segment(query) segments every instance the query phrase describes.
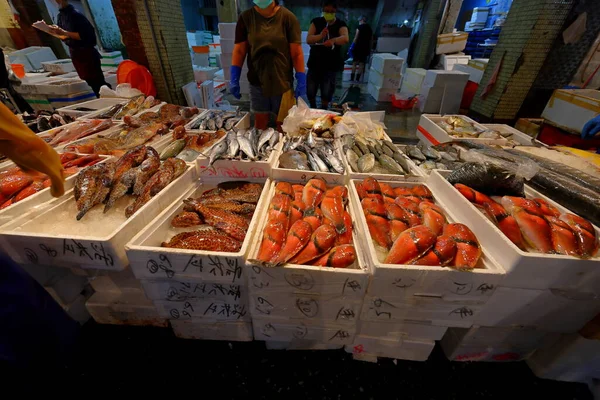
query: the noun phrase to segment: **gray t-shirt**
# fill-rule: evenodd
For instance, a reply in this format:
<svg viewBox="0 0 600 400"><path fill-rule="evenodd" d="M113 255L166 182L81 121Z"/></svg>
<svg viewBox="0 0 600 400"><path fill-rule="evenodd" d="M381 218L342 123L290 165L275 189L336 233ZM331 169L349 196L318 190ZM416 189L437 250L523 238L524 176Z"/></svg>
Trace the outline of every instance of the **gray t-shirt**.
<svg viewBox="0 0 600 400"><path fill-rule="evenodd" d="M298 20L294 14L282 7L271 18L266 18L253 8L243 12L237 21L235 43L242 43L247 41L249 45L248 56L248 80L252 85L261 86L264 97L279 96L293 88L293 64L290 51L290 43L301 44L301 32Z"/></svg>

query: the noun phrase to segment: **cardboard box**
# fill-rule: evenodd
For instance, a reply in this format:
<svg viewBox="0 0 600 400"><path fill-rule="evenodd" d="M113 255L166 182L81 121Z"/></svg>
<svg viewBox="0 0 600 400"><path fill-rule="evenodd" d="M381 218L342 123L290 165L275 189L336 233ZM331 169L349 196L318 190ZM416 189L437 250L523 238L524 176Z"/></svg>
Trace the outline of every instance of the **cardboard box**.
<svg viewBox="0 0 600 400"><path fill-rule="evenodd" d="M401 75L383 75L372 69L369 72L369 83L376 87L387 89L392 89L396 90L399 89L402 78Z"/></svg>
<svg viewBox="0 0 600 400"><path fill-rule="evenodd" d="M391 76L398 75L402 73L402 67L405 60L393 54L386 53L382 53L373 55L371 63L371 69L376 71L383 75L387 75Z"/></svg>

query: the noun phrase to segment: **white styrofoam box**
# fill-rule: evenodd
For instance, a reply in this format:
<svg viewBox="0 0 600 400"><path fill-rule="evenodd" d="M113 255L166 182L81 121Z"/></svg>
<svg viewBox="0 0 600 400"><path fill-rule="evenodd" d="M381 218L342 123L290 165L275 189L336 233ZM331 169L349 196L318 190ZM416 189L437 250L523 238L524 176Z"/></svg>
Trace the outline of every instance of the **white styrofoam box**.
<svg viewBox="0 0 600 400"><path fill-rule="evenodd" d="M475 83L479 84L483 76L483 71L476 68L470 65L458 64L454 64L452 70L462 72L469 74L469 81L475 82Z"/></svg>
<svg viewBox="0 0 600 400"><path fill-rule="evenodd" d="M409 47L411 40L409 37L380 37L377 39L376 50L377 52L386 53L397 53Z"/></svg>
<svg viewBox="0 0 600 400"><path fill-rule="evenodd" d="M63 303L67 304L71 303L77 299L77 298L82 292L87 284L88 280L87 277L83 276L76 275L69 272L52 284L52 288L55 292L57 296L61 299Z"/></svg>
<svg viewBox="0 0 600 400"><path fill-rule="evenodd" d="M464 89L464 87L457 88L454 84L453 86L441 87L430 87L422 86L420 95L419 96L419 110L424 113L455 114L460 111L460 106Z"/></svg>
<svg viewBox="0 0 600 400"><path fill-rule="evenodd" d="M279 341L265 341L265 346L267 350L334 350L338 350L344 347L343 345L334 344L328 343L323 343L315 341L303 340L294 340L289 342Z"/></svg>
<svg viewBox="0 0 600 400"><path fill-rule="evenodd" d="M511 140L521 145L528 146L546 146L545 144L518 130L508 125L502 124L481 124L486 128L492 130L498 131L504 137L509 140Z"/></svg>
<svg viewBox="0 0 600 400"><path fill-rule="evenodd" d="M101 112L105 111L109 108L117 104L122 104L127 101L127 99L119 98L102 98L88 101L65 107L60 108L56 111L62 115L68 115L77 118L84 117L92 113ZM81 109L88 109L91 111L85 110Z"/></svg>
<svg viewBox="0 0 600 400"><path fill-rule="evenodd" d="M531 357L526 362L536 376L540 378L571 382L582 382L587 384L591 383L592 379L600 379L600 340L593 340L587 339L578 334L572 334L568 335L564 335L555 343L539 350Z"/></svg>
<svg viewBox="0 0 600 400"><path fill-rule="evenodd" d="M580 134L585 124L592 119L600 114L600 91L588 89L557 89L553 93L542 114L542 118L546 119L551 124L573 133Z"/></svg>
<svg viewBox="0 0 600 400"><path fill-rule="evenodd" d="M164 207L161 213L125 245L126 252L130 260L132 270L138 279L174 279L200 282L204 281L228 284L244 284L246 281L244 269L246 256L250 248L251 241L262 214L267 207L268 202L267 195L270 189L270 181L263 179L247 179L252 182L265 184L245 239L239 252L234 253L202 251L160 247L161 243L167 239L167 235L171 228L171 221L173 217L182 211L184 205L182 200L191 197L198 197L205 191L216 187L219 182L237 180L232 178L221 178L215 181L198 181L183 194L179 199Z"/></svg>
<svg viewBox="0 0 600 400"><path fill-rule="evenodd" d="M478 59L471 59L467 64L473 67L482 71L484 71L487 66L489 62L489 59L482 58Z"/></svg>
<svg viewBox="0 0 600 400"><path fill-rule="evenodd" d="M370 81L367 88L368 93L378 102L392 102L392 97L399 89L390 89L382 88L374 86Z"/></svg>
<svg viewBox="0 0 600 400"><path fill-rule="evenodd" d="M231 303L239 301L243 298L247 298L247 286L242 284L229 284L206 282L193 282L174 279L168 280L142 280L141 283L147 297L152 300L163 300L180 302L184 301L208 298L220 300Z"/></svg>
<svg viewBox="0 0 600 400"><path fill-rule="evenodd" d="M160 316L172 320L208 320L225 321L250 322L251 317L248 311L248 302L246 298L241 298L237 300L222 300L211 298L203 298L201 299L192 299L184 301L178 301L154 300L153 302Z"/></svg>
<svg viewBox="0 0 600 400"><path fill-rule="evenodd" d="M338 324L334 322L316 322L305 318L301 319L275 318L269 316L265 317L261 317L253 316L252 321L254 333L255 340L290 342L297 341L311 341L330 344L349 344L353 343L356 332L356 326L349 326L346 324Z"/></svg>
<svg viewBox="0 0 600 400"><path fill-rule="evenodd" d="M59 59L61 60L47 61L41 63L45 71L58 73L61 74L65 74L76 70L71 59Z"/></svg>
<svg viewBox="0 0 600 400"><path fill-rule="evenodd" d="M469 75L465 73L458 71L434 70L428 70L423 80L422 85L424 87L447 87L450 85L455 85L459 87L464 87L469 79Z"/></svg>
<svg viewBox="0 0 600 400"><path fill-rule="evenodd" d="M50 287L45 289L71 318L77 322L82 325L88 321L91 317L91 316L86 307L86 302L90 295L86 293L82 294L79 294L72 302L66 303L60 298L54 288Z"/></svg>
<svg viewBox="0 0 600 400"><path fill-rule="evenodd" d="M473 10L472 15L471 22L478 23L485 23L487 20L490 11L490 7L475 7Z"/></svg>
<svg viewBox="0 0 600 400"><path fill-rule="evenodd" d="M437 326L429 324L410 321L397 323L381 322L375 322L371 321L367 322L359 321L358 334L362 336L376 337L382 339L390 340L404 338L434 340L441 340L448 328L444 326Z"/></svg>
<svg viewBox="0 0 600 400"><path fill-rule="evenodd" d="M59 97L54 97L48 96L51 106L56 109L78 104L83 101L87 101L91 99L97 98L95 94L91 91L86 91L67 95Z"/></svg>
<svg viewBox="0 0 600 400"><path fill-rule="evenodd" d="M214 67L206 67L194 66L194 78L196 82L200 82L208 80L212 80L215 74L219 69L220 68Z"/></svg>
<svg viewBox="0 0 600 400"><path fill-rule="evenodd" d="M387 297L383 294L374 296L367 294L364 299L364 303L360 317L361 324L372 321L392 323L407 322L429 323L433 325L445 327L457 327L468 328L472 326L486 304L479 299L463 299L449 300L437 297L421 296L413 296L404 298L394 297Z"/></svg>
<svg viewBox="0 0 600 400"><path fill-rule="evenodd" d="M209 53L193 53L192 58L192 64L195 66L203 66L208 67L209 65Z"/></svg>
<svg viewBox="0 0 600 400"><path fill-rule="evenodd" d="M112 270L123 270L128 264L124 244L165 208L181 196L197 177L195 168L189 164L187 170L178 178L172 182L129 218L125 217L123 207L115 207L103 218L102 211L103 207L98 205L88 212L80 222L75 219L77 212L72 189L62 197L47 203L44 206L6 224L0 230L0 240L7 253L18 263L37 263L56 266L90 268ZM77 229L85 223L90 233L82 234ZM134 201L129 196L121 200L122 205ZM41 227L52 228L52 232L35 231Z"/></svg>
<svg viewBox="0 0 600 400"><path fill-rule="evenodd" d="M32 107L33 111L54 111L54 107L50 103L46 95L28 94L23 95L25 101Z"/></svg>
<svg viewBox="0 0 600 400"><path fill-rule="evenodd" d="M28 63L18 62L25 65L26 69L29 71L38 70L42 68L41 62L54 60L58 59L50 47L44 47L32 46L24 49L15 51L8 54L11 63L17 63L17 61L13 61L13 59L26 59ZM31 69L27 69L30 65Z"/></svg>
<svg viewBox="0 0 600 400"><path fill-rule="evenodd" d="M106 292L111 291L115 292L126 291L138 291L143 289L141 282L134 276L131 268L126 268L121 271L89 270L82 270L86 273L88 281L92 287L97 292ZM71 271L76 271L78 270L72 267Z"/></svg>
<svg viewBox="0 0 600 400"><path fill-rule="evenodd" d="M20 264L21 268L23 269L34 279L42 286L50 287L60 279L64 276L69 273L69 270L64 268L58 268L28 263L30 264Z"/></svg>
<svg viewBox="0 0 600 400"><path fill-rule="evenodd" d="M279 161L279 155L271 170L271 176L274 180L291 181L304 184L311 179L316 178L322 179L329 185L336 185L343 184L346 182L347 174L344 170L344 174L340 174L331 172L323 172L300 170L287 169L280 166ZM339 147L335 146L338 157L341 161L342 157ZM286 141L288 136L283 136Z"/></svg>
<svg viewBox="0 0 600 400"><path fill-rule="evenodd" d="M476 324L487 326L527 326L551 332L570 333L575 332L600 312L600 301L591 296L582 295L578 296L556 290L538 290L501 287L496 290L476 320Z"/></svg>
<svg viewBox="0 0 600 400"><path fill-rule="evenodd" d="M468 37L468 33L455 32L453 33L441 34L437 36L437 41L436 54L448 54L460 52L465 49Z"/></svg>
<svg viewBox="0 0 600 400"><path fill-rule="evenodd" d="M462 271L445 267L386 264L379 261L376 250L370 235L364 213L360 212L357 218L358 224L358 230L365 233L366 244L363 240L369 263L373 268L373 272L367 293L373 296L379 296L386 299L395 298L408 298L414 295L422 295L446 299L486 301L504 277L504 271L489 257L489 252L484 246L482 250L483 254L476 268L470 271ZM465 217L457 218L453 208L447 206L454 203L445 201L431 185L426 184L432 191L435 201L444 211L449 222L460 222L473 229L472 223ZM357 181L351 180L349 184L350 190L350 197L355 203L360 204L355 184ZM390 182L385 182L393 188L398 187L414 187L418 182ZM357 210L362 209L358 205Z"/></svg>
<svg viewBox="0 0 600 400"><path fill-rule="evenodd" d="M84 81L78 78L72 78L62 79L57 77L40 83L36 85L38 88L36 93L45 94L52 98L60 98L71 94L91 91L90 86Z"/></svg>
<svg viewBox="0 0 600 400"><path fill-rule="evenodd" d="M233 53L233 52L235 41L234 39L228 39L222 38L220 43L221 45L221 49L222 53L229 54Z"/></svg>
<svg viewBox="0 0 600 400"><path fill-rule="evenodd" d="M468 122L472 123L474 127L481 131L486 130L485 126L482 125L464 115L446 115L424 114L421 115L417 129L417 137L426 143L436 145L456 140L460 141L462 138L451 136L438 124L453 116L459 117ZM474 140L475 142L488 144L503 145L507 145L507 140L503 138L501 139L487 139L473 138L467 140Z"/></svg>
<svg viewBox="0 0 600 400"><path fill-rule="evenodd" d="M405 60L393 54L387 53L381 53L379 54L374 54L371 61L371 69L376 71L383 75L393 76L396 75L400 75L402 72L402 67Z"/></svg>
<svg viewBox="0 0 600 400"><path fill-rule="evenodd" d="M97 323L104 324L167 327L169 322L164 318L160 317L156 308L152 302L145 297L143 291L138 291L116 292L97 292L90 297L86 302L86 306L89 312Z"/></svg>
<svg viewBox="0 0 600 400"><path fill-rule="evenodd" d="M210 178L222 177L249 178L267 178L271 175L271 171L274 166L279 163L279 158L283 144L283 138L281 138L266 160L262 161L238 160L218 160L214 162L212 166L209 166L209 159L200 155L196 160L197 169L203 177Z"/></svg>
<svg viewBox="0 0 600 400"><path fill-rule="evenodd" d="M454 70L453 66L458 64L463 65L467 65L469 60L471 59L471 55L457 54L452 54L450 55L444 54L440 56L440 61L442 65L444 70Z"/></svg>
<svg viewBox="0 0 600 400"><path fill-rule="evenodd" d="M379 87L386 89L393 89L397 90L400 86L401 81L402 79L401 75L397 75L391 76L387 75L383 75L372 69L369 73L369 83L373 84L374 86Z"/></svg>
<svg viewBox="0 0 600 400"><path fill-rule="evenodd" d="M257 303L261 305L260 294L267 292L275 292L279 294L296 294L301 297L305 295L326 296L332 298L360 300L364 295L368 282L368 269L365 265L365 259L355 230L353 237L357 258L354 264L346 268L335 268L288 264L278 268L265 268L258 265L253 265L249 272L248 286ZM264 218L256 227L258 232L255 236L248 256L249 260L256 259L262 240L263 230L268 218ZM353 203L354 199L349 198L350 203L347 209L356 227L356 221L355 207ZM274 194L276 184L274 181L266 201L263 207L267 208ZM264 303L264 310L281 305ZM263 315L272 315L265 311Z"/></svg>
<svg viewBox="0 0 600 400"><path fill-rule="evenodd" d="M519 361L527 358L539 347L556 342L559 335L536 329L519 327L494 327L474 326L468 329L460 328L449 328L440 343L442 348L448 359L454 361L492 361L496 362L507 361Z"/></svg>
<svg viewBox="0 0 600 400"><path fill-rule="evenodd" d="M251 322L235 322L209 321L209 322L197 320L172 320L170 321L174 334L179 338L185 339L208 340L235 341L252 341L253 337L252 326Z"/></svg>
<svg viewBox="0 0 600 400"><path fill-rule="evenodd" d="M236 25L238 25L235 23L219 23L218 26L219 36L220 34L221 39L226 38L232 39L235 38Z"/></svg>
<svg viewBox="0 0 600 400"><path fill-rule="evenodd" d="M407 85L419 89L416 93L419 93L427 72L427 70L420 68L407 68L404 73L402 81L402 85Z"/></svg>
<svg viewBox="0 0 600 400"><path fill-rule="evenodd" d="M355 360L359 360L366 356L372 356L406 360L417 361L426 361L435 346L435 341L431 340L407 338L408 339L394 339L390 340L377 337L362 335L357 335L353 344L345 346L346 352L353 354Z"/></svg>
<svg viewBox="0 0 600 400"><path fill-rule="evenodd" d="M477 29L482 29L485 27L485 23L481 22L475 22L467 21L465 25L465 30L466 32L470 32Z"/></svg>
<svg viewBox="0 0 600 400"><path fill-rule="evenodd" d="M499 263L507 273L501 285L513 288L536 289L558 289L573 293L591 293L597 295L600 291L600 257L596 257L586 260L564 255L546 254L522 251L513 243L485 216L445 179L446 172L433 171L428 181L429 186L448 204L453 204L453 213L458 216L461 220L470 222L470 226L482 245L493 258ZM569 212L566 208L526 186L526 197L531 198L542 198L563 213ZM596 235L600 235L600 229L596 228Z"/></svg>

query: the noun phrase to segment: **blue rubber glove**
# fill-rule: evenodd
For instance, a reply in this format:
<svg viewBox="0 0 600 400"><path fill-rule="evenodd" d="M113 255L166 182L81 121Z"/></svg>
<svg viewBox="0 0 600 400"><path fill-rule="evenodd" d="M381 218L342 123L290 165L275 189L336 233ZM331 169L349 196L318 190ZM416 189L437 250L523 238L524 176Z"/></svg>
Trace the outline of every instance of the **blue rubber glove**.
<svg viewBox="0 0 600 400"><path fill-rule="evenodd" d="M230 68L230 78L229 89L231 94L237 99L241 99L240 86L239 80L241 76L242 68L238 66L232 65Z"/></svg>
<svg viewBox="0 0 600 400"><path fill-rule="evenodd" d="M295 92L295 96L296 98L304 96L306 96L307 91L306 74L303 72L297 72L296 71L295 76L297 82Z"/></svg>
<svg viewBox="0 0 600 400"><path fill-rule="evenodd" d="M584 139L590 139L594 137L598 134L600 133L600 115L597 116L586 123L581 133L581 137Z"/></svg>
<svg viewBox="0 0 600 400"><path fill-rule="evenodd" d="M348 50L348 56L349 58L353 58L353 50L355 46L355 43L352 43Z"/></svg>

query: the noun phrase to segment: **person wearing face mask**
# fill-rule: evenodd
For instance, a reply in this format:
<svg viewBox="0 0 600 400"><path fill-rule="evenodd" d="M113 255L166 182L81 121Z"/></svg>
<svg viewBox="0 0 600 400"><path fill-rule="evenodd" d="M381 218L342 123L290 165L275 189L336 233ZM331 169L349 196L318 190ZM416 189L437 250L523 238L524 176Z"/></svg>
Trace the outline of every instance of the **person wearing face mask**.
<svg viewBox="0 0 600 400"><path fill-rule="evenodd" d="M370 54L371 49L372 35L373 35L372 28L368 25L366 16L361 16L359 19L359 24L352 44L349 49L348 53L349 57L353 58L353 61L351 77L351 81L356 81L360 82L364 70L365 64Z"/></svg>
<svg viewBox="0 0 600 400"><path fill-rule="evenodd" d="M323 11L322 16L312 20L308 33L307 42L311 47L308 64L307 89L307 96L312 108L316 108L316 97L319 90L321 97L321 108L327 109L334 93L338 73L343 71L344 61L342 57L341 47L349 42L348 28L345 22L336 18L337 6L336 2L332 0L326 0L323 4Z"/></svg>
<svg viewBox="0 0 600 400"><path fill-rule="evenodd" d="M248 80L250 84L250 92L251 108L255 117L255 128L260 129L267 129L271 113L276 115L277 124L281 123L294 103L294 97L306 96L306 78L303 54L301 44L301 31L298 19L288 10L279 6L278 0L254 0L255 6L241 14L236 25L235 45L233 51L230 84L230 91L237 100L241 98L239 81L244 60L248 57ZM296 86L295 93L293 83L294 79L293 70L295 69Z"/></svg>

